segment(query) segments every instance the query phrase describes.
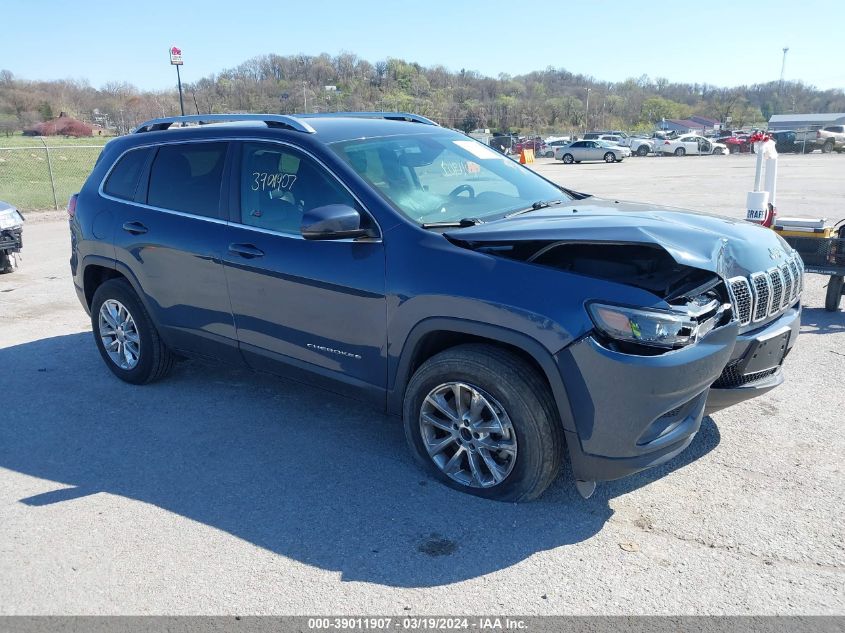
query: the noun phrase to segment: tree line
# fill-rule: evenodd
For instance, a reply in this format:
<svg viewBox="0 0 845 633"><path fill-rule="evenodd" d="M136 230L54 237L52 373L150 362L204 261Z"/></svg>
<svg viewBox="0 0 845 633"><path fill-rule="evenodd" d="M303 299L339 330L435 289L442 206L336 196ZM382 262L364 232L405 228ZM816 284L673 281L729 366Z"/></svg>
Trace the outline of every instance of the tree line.
<svg viewBox="0 0 845 633"><path fill-rule="evenodd" d="M645 75L619 82L610 82L552 67L517 76L502 73L494 78L469 70L452 71L440 65L429 67L393 58L372 63L347 52L336 55L262 55L184 86L185 113L265 112L276 113L376 110L415 112L464 131L480 128L528 133L572 132L588 128L642 130L656 129L664 118L685 118L694 114L726 121L730 116L732 127L763 126L772 114L794 112L845 112L845 93L840 89L820 90L799 81L759 83L728 88L702 83L681 83ZM95 123L124 132L146 119L179 114L178 91L143 91L126 82L110 82L98 89L83 80L34 81L16 77L10 70L0 71L0 131L12 132L29 128L63 112L89 123Z"/></svg>

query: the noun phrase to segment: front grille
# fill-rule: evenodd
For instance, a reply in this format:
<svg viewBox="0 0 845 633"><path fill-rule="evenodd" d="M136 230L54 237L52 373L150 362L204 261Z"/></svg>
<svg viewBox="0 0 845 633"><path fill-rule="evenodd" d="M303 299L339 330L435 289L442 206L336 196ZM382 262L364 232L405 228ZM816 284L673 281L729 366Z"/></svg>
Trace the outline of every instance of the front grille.
<svg viewBox="0 0 845 633"><path fill-rule="evenodd" d="M778 371L779 367L743 375L738 368L739 360L727 365L717 381L713 383L712 387L719 389L729 389L744 386L768 377L774 374Z"/></svg>
<svg viewBox="0 0 845 633"><path fill-rule="evenodd" d="M764 320L768 316L771 306L772 284L771 280L768 274L764 273L755 273L751 275L753 298L755 306L753 316L754 322Z"/></svg>
<svg viewBox="0 0 845 633"><path fill-rule="evenodd" d="M799 298L803 287L803 266L798 255L794 254L787 262L780 267L750 274L750 279L745 277L735 277L728 281L733 309L736 318L742 326L761 321L778 313L790 306Z"/></svg>
<svg viewBox="0 0 845 633"><path fill-rule="evenodd" d="M742 326L750 323L751 319L753 299L749 283L745 277L731 279L730 284L734 311Z"/></svg>
<svg viewBox="0 0 845 633"><path fill-rule="evenodd" d="M791 271L787 265L782 265L780 269L785 281L782 305L783 308L790 302L794 295L794 284Z"/></svg>

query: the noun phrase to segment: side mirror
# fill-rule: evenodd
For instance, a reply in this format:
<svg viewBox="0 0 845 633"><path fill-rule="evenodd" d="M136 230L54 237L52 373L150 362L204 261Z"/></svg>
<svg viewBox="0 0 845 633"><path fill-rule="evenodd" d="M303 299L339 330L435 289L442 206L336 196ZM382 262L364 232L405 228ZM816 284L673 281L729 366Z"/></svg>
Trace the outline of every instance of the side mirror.
<svg viewBox="0 0 845 633"><path fill-rule="evenodd" d="M368 236L373 238L374 234L370 229L361 227L361 216L358 210L343 204L333 204L314 208L304 213L300 230L303 237L308 240L334 240L355 238Z"/></svg>

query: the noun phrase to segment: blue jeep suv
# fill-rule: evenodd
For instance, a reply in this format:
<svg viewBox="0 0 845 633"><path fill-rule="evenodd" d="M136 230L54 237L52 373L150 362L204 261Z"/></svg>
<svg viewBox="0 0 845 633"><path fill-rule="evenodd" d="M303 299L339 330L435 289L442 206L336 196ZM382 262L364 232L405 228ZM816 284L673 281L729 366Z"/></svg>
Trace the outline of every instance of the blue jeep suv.
<svg viewBox="0 0 845 633"><path fill-rule="evenodd" d="M201 115L154 120L107 144L86 184L69 203L73 277L78 296L91 317L94 341L107 367L121 380L140 385L163 377L180 357L210 359L294 378L373 403L388 413L402 415L409 448L422 467L447 485L480 496L511 501L535 498L551 483L568 455L580 494L589 497L598 481L617 478L669 460L689 445L706 413L764 393L782 382L781 364L798 336L802 282L802 259L774 232L746 222L647 205L601 199L564 189L475 140L415 115L399 113L336 113L329 115Z"/></svg>

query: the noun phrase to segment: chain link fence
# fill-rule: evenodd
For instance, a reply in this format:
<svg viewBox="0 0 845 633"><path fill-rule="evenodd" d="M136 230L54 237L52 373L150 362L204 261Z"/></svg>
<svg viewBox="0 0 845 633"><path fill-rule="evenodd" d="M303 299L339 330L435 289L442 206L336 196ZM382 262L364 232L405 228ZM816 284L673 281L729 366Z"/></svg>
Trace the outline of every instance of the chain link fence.
<svg viewBox="0 0 845 633"><path fill-rule="evenodd" d="M102 144L52 145L38 137L33 137L31 144L18 147L3 147L0 138L0 199L11 204L24 211L30 210L61 209L65 207L70 196L78 191L93 168L102 148Z"/></svg>

